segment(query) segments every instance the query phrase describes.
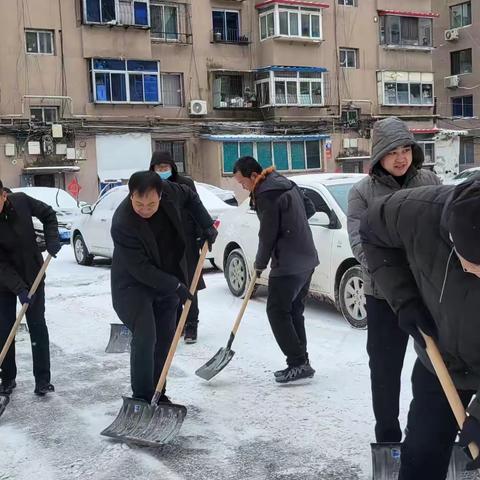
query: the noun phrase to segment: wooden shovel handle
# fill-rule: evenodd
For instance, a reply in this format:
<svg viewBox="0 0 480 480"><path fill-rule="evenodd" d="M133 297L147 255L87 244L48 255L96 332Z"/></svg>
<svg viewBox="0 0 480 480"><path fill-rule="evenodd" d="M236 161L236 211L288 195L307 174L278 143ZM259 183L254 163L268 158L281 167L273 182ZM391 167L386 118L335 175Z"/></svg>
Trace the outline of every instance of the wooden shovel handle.
<svg viewBox="0 0 480 480"><path fill-rule="evenodd" d="M438 349L433 339L420 331L426 343L426 350L438 378L445 394L456 419L459 428L462 429L466 416L465 409L455 386ZM468 445L472 458L475 459L479 454L479 447L473 442Z"/></svg>
<svg viewBox="0 0 480 480"><path fill-rule="evenodd" d="M173 339L164 365L152 400L152 405L156 405L161 395L162 390L165 384L167 376L183 330L190 308L192 302L189 298L185 304ZM205 240L190 287L190 294L194 295L196 291L208 250L208 242Z"/></svg>
<svg viewBox="0 0 480 480"><path fill-rule="evenodd" d="M28 303L23 304L4 346L0 354L0 366L1 366L10 347L14 339L19 325L28 308ZM31 298L35 293L45 274L45 272L52 258L52 257L49 253L46 258L36 277L27 297Z"/></svg>
<svg viewBox="0 0 480 480"><path fill-rule="evenodd" d="M235 336L237 332L239 327L245 311L248 303L253 293L256 284L257 278L256 270L253 273L242 303L241 308L237 316L236 320L232 329L232 335Z"/></svg>

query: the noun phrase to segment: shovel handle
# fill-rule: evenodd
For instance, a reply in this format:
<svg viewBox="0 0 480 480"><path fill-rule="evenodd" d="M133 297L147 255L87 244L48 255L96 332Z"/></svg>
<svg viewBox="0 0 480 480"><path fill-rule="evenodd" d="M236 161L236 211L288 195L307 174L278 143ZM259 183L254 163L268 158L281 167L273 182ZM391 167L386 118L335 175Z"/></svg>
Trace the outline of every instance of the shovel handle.
<svg viewBox="0 0 480 480"><path fill-rule="evenodd" d="M466 414L465 409L450 375L442 358L437 346L432 338L420 331L426 343L426 350L429 358L433 366L437 376L456 419L458 426L461 429L466 418ZM476 443L472 442L468 446L470 452L473 459L476 459L479 454L479 449Z"/></svg>
<svg viewBox="0 0 480 480"><path fill-rule="evenodd" d="M152 406L157 404L166 381L167 376L183 330L192 302L189 298L185 304L173 339L157 385L156 390L151 402ZM201 251L200 257L190 286L190 294L193 295L196 293L197 287L208 251L208 243L206 240Z"/></svg>
<svg viewBox="0 0 480 480"><path fill-rule="evenodd" d="M29 303L23 304L4 346L0 354L0 366L1 366L14 339L19 325L25 314L28 308ZM48 254L34 281L34 282L30 289L28 296L30 298L32 298L42 280L46 270L52 258L51 254Z"/></svg>
<svg viewBox="0 0 480 480"><path fill-rule="evenodd" d="M245 311L248 303L253 293L256 284L257 278L256 270L254 271L251 277L251 279L246 292L239 312L236 318L234 325L232 329L228 347L229 349L238 330Z"/></svg>

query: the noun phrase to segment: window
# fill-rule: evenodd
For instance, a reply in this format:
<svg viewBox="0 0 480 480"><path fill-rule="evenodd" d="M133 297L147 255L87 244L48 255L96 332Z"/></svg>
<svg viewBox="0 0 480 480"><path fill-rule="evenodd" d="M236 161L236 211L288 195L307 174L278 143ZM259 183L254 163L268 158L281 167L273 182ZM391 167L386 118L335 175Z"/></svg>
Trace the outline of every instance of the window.
<svg viewBox="0 0 480 480"><path fill-rule="evenodd" d="M381 90L383 93L383 98L380 102L384 105L423 106L433 106L433 73L407 72L380 72L377 74L379 81L383 81L383 86Z"/></svg>
<svg viewBox="0 0 480 480"><path fill-rule="evenodd" d="M50 124L58 122L58 107L30 107L30 115L32 123L41 123Z"/></svg>
<svg viewBox="0 0 480 480"><path fill-rule="evenodd" d="M358 59L358 50L349 48L340 48L340 66L344 68L359 68Z"/></svg>
<svg viewBox="0 0 480 480"><path fill-rule="evenodd" d="M433 141L417 141L418 145L422 148L424 155L424 166L430 165L434 165L435 163L435 142Z"/></svg>
<svg viewBox="0 0 480 480"><path fill-rule="evenodd" d="M185 141L155 141L155 151L166 151L170 153L179 173L186 173Z"/></svg>
<svg viewBox="0 0 480 480"><path fill-rule="evenodd" d="M473 95L468 96L456 97L452 98L452 116L457 117L474 117L473 110Z"/></svg>
<svg viewBox="0 0 480 480"><path fill-rule="evenodd" d="M53 55L54 51L53 40L53 32L44 30L28 30L25 32L26 36L26 49L27 53L32 54L42 54Z"/></svg>
<svg viewBox="0 0 480 480"><path fill-rule="evenodd" d="M432 26L432 18L425 18L409 17L389 15L380 16L380 38L381 44L386 45L422 47L432 47L433 43Z"/></svg>
<svg viewBox="0 0 480 480"><path fill-rule="evenodd" d="M178 41L179 37L179 30L178 26L179 22L178 7L173 5L153 4L150 5L151 27L151 35L153 38L168 41Z"/></svg>
<svg viewBox="0 0 480 480"><path fill-rule="evenodd" d="M451 59L451 74L454 75L472 73L472 49L465 49L450 53Z"/></svg>
<svg viewBox="0 0 480 480"><path fill-rule="evenodd" d="M161 73L161 82L163 106L166 107L180 107L184 105L183 88L183 75L179 73Z"/></svg>
<svg viewBox="0 0 480 480"><path fill-rule="evenodd" d="M321 141L308 141L300 140L298 141L285 141L233 142L223 142L223 172L228 174L233 172L233 166L240 156L249 155L255 157L264 169L273 165L280 171L287 171L320 169L322 165L321 151L322 145Z"/></svg>
<svg viewBox="0 0 480 480"><path fill-rule="evenodd" d="M326 202L321 194L309 188L301 188L301 190L307 198L309 198L313 203L315 207L316 212L322 212L326 213L330 216L331 209Z"/></svg>
<svg viewBox="0 0 480 480"><path fill-rule="evenodd" d="M238 11L220 10L212 10L213 37L214 41L235 43L239 41L240 33L240 26L239 13Z"/></svg>
<svg viewBox="0 0 480 480"><path fill-rule="evenodd" d="M474 149L474 144L473 137L460 137L460 148L459 165L466 165L473 164L475 160Z"/></svg>
<svg viewBox="0 0 480 480"><path fill-rule="evenodd" d="M93 89L93 100L97 103L152 103L156 104L161 103L159 88L159 66L157 61L128 60L110 59L92 59L91 64L91 70Z"/></svg>
<svg viewBox="0 0 480 480"><path fill-rule="evenodd" d="M341 115L341 119L343 124L348 127L354 127L358 126L358 124L360 116L360 110L358 109L351 109L347 110L342 110Z"/></svg>
<svg viewBox="0 0 480 480"><path fill-rule="evenodd" d="M456 28L463 27L472 24L471 15L471 1L453 6L450 7L450 28Z"/></svg>
<svg viewBox="0 0 480 480"><path fill-rule="evenodd" d="M323 105L323 78L321 72L311 71L270 71L270 76L256 81L257 96L259 97L261 106L272 105L288 105L311 106L315 105L319 106Z"/></svg>
<svg viewBox="0 0 480 480"><path fill-rule="evenodd" d="M149 17L148 0L83 0L84 16L85 23L108 24L135 25L145 27L150 26Z"/></svg>
<svg viewBox="0 0 480 480"><path fill-rule="evenodd" d="M256 97L252 85L253 83L250 78L240 74L221 74L214 77L213 100L214 108L251 108L257 105Z"/></svg>
<svg viewBox="0 0 480 480"><path fill-rule="evenodd" d="M321 10L317 8L312 8L292 6L285 6L276 4L274 7L262 11L259 18L260 26L260 34L261 40L274 36L289 37L293 37L307 39L320 40L322 36L321 19Z"/></svg>
<svg viewBox="0 0 480 480"><path fill-rule="evenodd" d="M358 4L357 5L357 0L338 0L338 3L339 5L356 7Z"/></svg>

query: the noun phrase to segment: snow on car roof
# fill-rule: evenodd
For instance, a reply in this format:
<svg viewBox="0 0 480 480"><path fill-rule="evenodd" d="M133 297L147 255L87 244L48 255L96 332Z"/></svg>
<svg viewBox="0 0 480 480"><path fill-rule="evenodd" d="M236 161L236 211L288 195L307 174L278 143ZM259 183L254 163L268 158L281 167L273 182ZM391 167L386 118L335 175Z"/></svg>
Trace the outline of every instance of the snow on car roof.
<svg viewBox="0 0 480 480"><path fill-rule="evenodd" d="M60 208L77 209L78 207L77 203L71 195L64 190L58 188L48 187L21 187L11 189L13 193L21 192L31 197L41 201L49 205L53 208Z"/></svg>
<svg viewBox="0 0 480 480"><path fill-rule="evenodd" d="M320 183L326 185L347 184L351 183L355 183L359 181L366 176L366 174L346 173L319 173L317 174L306 174L291 176L288 177L293 181L297 183L310 184L316 184Z"/></svg>

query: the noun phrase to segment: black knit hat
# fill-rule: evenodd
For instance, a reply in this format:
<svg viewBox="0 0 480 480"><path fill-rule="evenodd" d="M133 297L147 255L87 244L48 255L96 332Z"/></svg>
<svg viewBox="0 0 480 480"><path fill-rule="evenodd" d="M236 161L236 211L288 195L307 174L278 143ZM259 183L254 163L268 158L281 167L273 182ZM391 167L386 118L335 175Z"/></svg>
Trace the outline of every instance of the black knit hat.
<svg viewBox="0 0 480 480"><path fill-rule="evenodd" d="M472 263L480 266L480 180L472 180L461 184L456 187L454 193L449 209L448 226L455 248L460 256Z"/></svg>
<svg viewBox="0 0 480 480"><path fill-rule="evenodd" d="M177 168L175 163L170 152L166 151L157 151L153 152L150 164L150 170L154 170L155 165L163 164L167 164L171 166L173 174L177 174Z"/></svg>

